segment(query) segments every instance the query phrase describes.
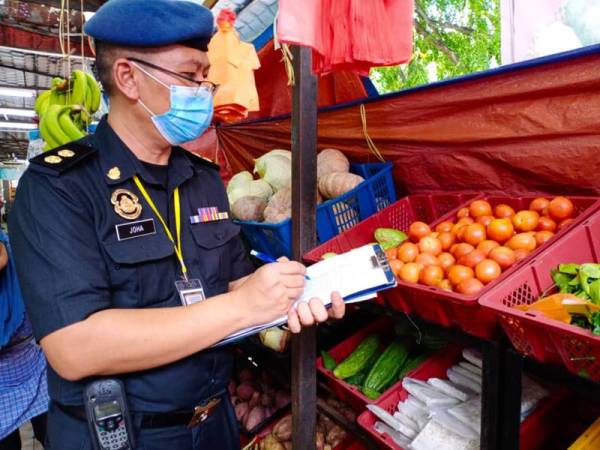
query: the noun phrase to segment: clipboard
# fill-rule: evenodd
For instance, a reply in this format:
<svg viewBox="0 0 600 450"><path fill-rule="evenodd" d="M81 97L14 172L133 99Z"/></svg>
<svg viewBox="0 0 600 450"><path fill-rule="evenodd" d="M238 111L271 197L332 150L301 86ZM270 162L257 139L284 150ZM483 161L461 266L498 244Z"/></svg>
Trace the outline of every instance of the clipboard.
<svg viewBox="0 0 600 450"><path fill-rule="evenodd" d="M307 274L311 279L307 282L302 296L296 302L306 302L315 297L321 299L328 309L331 305L331 292L338 291L346 303L355 303L375 298L378 292L395 287L397 283L396 278L392 271L383 249L377 244L364 246L327 259L308 267ZM283 316L269 323L241 330L227 337L214 346L217 347L231 343L257 333L267 328L283 325L287 322L287 316Z"/></svg>

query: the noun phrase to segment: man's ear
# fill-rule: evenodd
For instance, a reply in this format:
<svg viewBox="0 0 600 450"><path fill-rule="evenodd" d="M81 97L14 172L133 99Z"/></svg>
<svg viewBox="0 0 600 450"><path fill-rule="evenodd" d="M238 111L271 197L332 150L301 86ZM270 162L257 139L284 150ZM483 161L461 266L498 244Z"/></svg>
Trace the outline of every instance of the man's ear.
<svg viewBox="0 0 600 450"><path fill-rule="evenodd" d="M139 99L139 92L136 77L140 75L133 69L133 64L125 58L118 58L113 62L112 72L114 83L114 87L120 91L124 96L131 100L136 101Z"/></svg>

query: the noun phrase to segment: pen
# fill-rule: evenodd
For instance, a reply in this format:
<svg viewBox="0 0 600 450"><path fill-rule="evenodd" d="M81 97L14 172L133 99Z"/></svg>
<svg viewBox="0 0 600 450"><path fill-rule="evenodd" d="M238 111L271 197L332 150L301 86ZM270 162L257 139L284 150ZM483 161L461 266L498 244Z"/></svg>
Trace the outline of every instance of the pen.
<svg viewBox="0 0 600 450"><path fill-rule="evenodd" d="M266 263L272 263L277 262L277 260L266 254L255 250L250 250L250 254L260 260ZM310 280L310 278L308 275L304 275L306 280Z"/></svg>

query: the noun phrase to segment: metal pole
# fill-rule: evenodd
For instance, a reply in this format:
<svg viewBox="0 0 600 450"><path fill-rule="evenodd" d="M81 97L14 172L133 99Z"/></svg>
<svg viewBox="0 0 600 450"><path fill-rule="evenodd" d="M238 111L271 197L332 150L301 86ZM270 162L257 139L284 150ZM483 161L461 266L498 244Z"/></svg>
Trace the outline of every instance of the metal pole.
<svg viewBox="0 0 600 450"><path fill-rule="evenodd" d="M296 84L293 88L292 117L292 216L293 256L295 260L301 261L302 255L316 245L316 160L317 138L317 83L312 71L312 56L309 48L295 46L292 50ZM293 425L293 450L314 450L316 442L316 329L312 327L304 330L292 339L292 403Z"/></svg>

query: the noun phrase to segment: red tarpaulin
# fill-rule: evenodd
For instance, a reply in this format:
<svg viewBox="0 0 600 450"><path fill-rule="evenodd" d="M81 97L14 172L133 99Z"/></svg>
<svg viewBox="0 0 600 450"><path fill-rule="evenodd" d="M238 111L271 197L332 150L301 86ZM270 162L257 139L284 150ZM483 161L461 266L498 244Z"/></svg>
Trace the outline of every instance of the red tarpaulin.
<svg viewBox="0 0 600 450"><path fill-rule="evenodd" d="M517 194L533 191L573 194L600 194L600 58L600 46L563 56L501 70L492 71L485 75L385 97L366 103L368 132L385 158L395 163L394 176L398 185L413 193L446 190L482 190ZM273 148L290 148L290 118L219 127L216 132L220 152L225 154L233 172L251 168L255 157ZM319 148L332 147L340 149L355 161L374 161L364 139L358 103L319 113Z"/></svg>

